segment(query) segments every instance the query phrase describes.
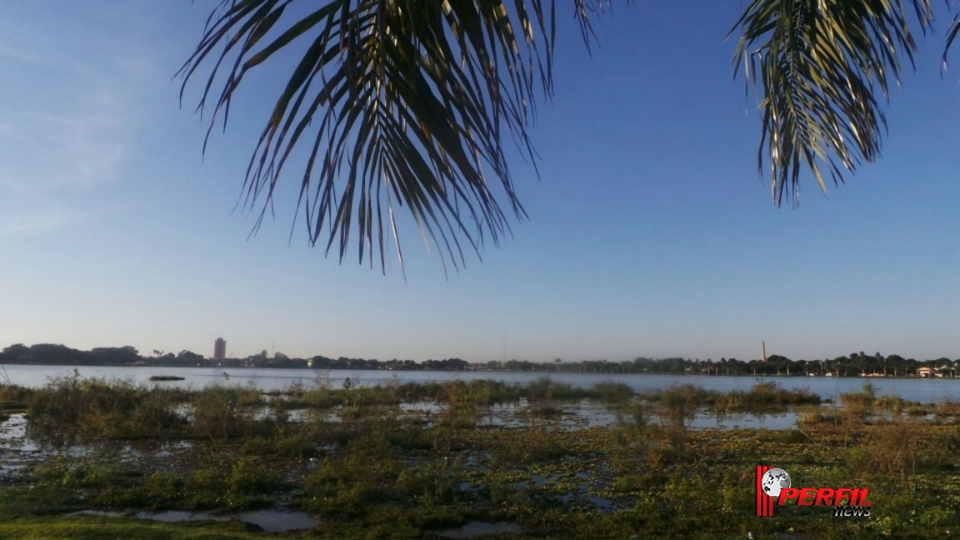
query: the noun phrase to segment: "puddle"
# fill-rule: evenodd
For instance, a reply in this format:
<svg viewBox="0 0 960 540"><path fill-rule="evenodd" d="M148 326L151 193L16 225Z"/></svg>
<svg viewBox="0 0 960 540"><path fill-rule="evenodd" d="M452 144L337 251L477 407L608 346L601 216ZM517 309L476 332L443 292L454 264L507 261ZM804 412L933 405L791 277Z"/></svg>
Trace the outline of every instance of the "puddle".
<svg viewBox="0 0 960 540"><path fill-rule="evenodd" d="M17 413L9 416L7 420L0 422L0 448L11 451L28 452L36 452L38 449L36 445L26 439L27 421L24 413Z"/></svg>
<svg viewBox="0 0 960 540"><path fill-rule="evenodd" d="M421 402L400 403L400 410L403 412L410 412L439 414L444 409L438 404L434 402L430 402L420 401Z"/></svg>
<svg viewBox="0 0 960 540"><path fill-rule="evenodd" d="M205 513L197 513L182 511L173 511L153 512L143 511L135 514L136 518L162 522L178 522L201 521L224 521L228 519L227 517L210 515Z"/></svg>
<svg viewBox="0 0 960 540"><path fill-rule="evenodd" d="M491 407L487 413L482 415L478 421L478 425L485 426L503 428L521 428L526 426L527 422L517 418L517 412L518 406L512 405L500 405Z"/></svg>
<svg viewBox="0 0 960 540"><path fill-rule="evenodd" d="M75 512L69 515L87 515L91 516L114 517L121 517L124 515L120 512L112 511L104 511L86 510Z"/></svg>
<svg viewBox="0 0 960 540"><path fill-rule="evenodd" d="M781 430L794 429L802 415L793 412L757 415L753 414L733 414L721 415L698 413L686 426L691 429L736 429L740 428Z"/></svg>
<svg viewBox="0 0 960 540"><path fill-rule="evenodd" d="M478 426L505 428L528 428L534 425L551 426L566 431L575 431L597 427L608 427L617 425L623 421L630 422L628 415L618 413L601 404L587 400L577 403L556 403L549 405L557 410L556 415L544 416L534 414L526 400L522 400L517 404L494 405L482 412L477 421ZM731 414L721 415L700 411L685 423L689 429L730 429L745 428L778 430L795 428L801 415L795 412L760 414ZM428 415L439 410L436 404L421 402L400 405L404 412ZM662 425L663 421L653 410L646 417L647 422Z"/></svg>
<svg viewBox="0 0 960 540"><path fill-rule="evenodd" d="M236 516L240 520L257 525L262 528L265 532L281 532L295 530L311 529L320 524L320 521L302 512L290 512L271 510L257 511L243 513Z"/></svg>
<svg viewBox="0 0 960 540"><path fill-rule="evenodd" d="M7 476L13 476L17 473L24 470L27 466L23 464L15 464L5 463L0 465L0 477Z"/></svg>
<svg viewBox="0 0 960 540"><path fill-rule="evenodd" d="M198 513L183 511L166 511L160 512L143 511L133 514L135 518L169 523L176 522L205 521L225 521L229 519L228 517L216 516L204 513ZM76 512L70 515L81 515L117 518L126 516L123 512L114 511L84 510Z"/></svg>
<svg viewBox="0 0 960 540"><path fill-rule="evenodd" d="M528 410L521 405L508 405L491 408L490 412L482 417L480 424L489 426L515 428L525 428L535 424L552 424L565 431L574 431L598 427L608 427L617 425L623 421L630 422L628 415L620 414L600 404L586 400L580 403L556 405L560 413L553 418L531 417ZM760 414L731 414L721 415L700 411L685 423L688 429L729 429L746 428L780 430L794 428L802 415L795 412ZM647 422L653 424L663 424L663 420L652 410L646 417Z"/></svg>
<svg viewBox="0 0 960 540"><path fill-rule="evenodd" d="M618 423L618 418L616 413L611 411L602 405L584 400L579 405L572 407L573 418L569 421L564 421L564 427L568 429L579 429L593 427L606 427L614 425Z"/></svg>
<svg viewBox="0 0 960 540"><path fill-rule="evenodd" d="M303 423L308 412L306 409L279 409L267 406L257 409L254 413L253 417L255 421L275 420L293 423Z"/></svg>
<svg viewBox="0 0 960 540"><path fill-rule="evenodd" d="M194 447L193 443L188 441L176 441L174 442L165 442L161 443L160 448L152 455L156 458L168 458L173 457L178 453L192 450Z"/></svg>
<svg viewBox="0 0 960 540"><path fill-rule="evenodd" d="M443 538L454 539L474 539L485 535L502 534L524 534L524 529L517 524L508 522L498 522L494 523L473 521L475 522L470 522L459 528L440 531L438 535Z"/></svg>
<svg viewBox="0 0 960 540"><path fill-rule="evenodd" d="M608 499L591 495L586 486L580 485L576 493L572 492L565 493L558 498L562 503L567 504L574 502L586 502L592 504L598 510L605 513L610 513L620 508L619 505Z"/></svg>
<svg viewBox="0 0 960 540"><path fill-rule="evenodd" d="M135 518L169 523L180 522L211 521L227 521L234 518L260 527L264 532L283 532L297 530L311 529L319 525L320 521L303 512L291 512L280 510L264 510L235 514L215 515L207 513L182 511L164 511L160 512L142 511L135 514ZM88 515L110 517L121 517L125 514L114 511L104 511L84 510L86 511L75 512L74 515Z"/></svg>
<svg viewBox="0 0 960 540"><path fill-rule="evenodd" d="M573 403L567 402L546 402L533 405L521 398L517 403L495 404L488 407L477 406L477 426L487 427L524 429L533 426L545 426L566 431L576 431L590 428L615 426L622 422L631 422L629 413L612 409L603 404L588 400ZM721 414L700 410L685 422L688 429L729 429L746 428L780 430L794 428L803 414L796 412L769 413L763 414L741 413ZM290 409L278 413L277 409L268 405L257 409L251 413L255 420L282 419L291 423L302 423L314 418L333 423L342 423L346 415L340 405L328 411L317 411L309 409ZM430 425L437 415L442 414L447 408L435 402L419 401L399 404L396 410L402 414L415 417L419 416ZM666 423L655 409L648 409L644 419L653 425ZM188 420L192 420L192 405L181 404L173 410ZM537 413L536 407L547 407L556 413L545 416ZM167 453L158 457L168 457ZM267 396L274 399L278 396Z"/></svg>
<svg viewBox="0 0 960 540"><path fill-rule="evenodd" d="M287 422L296 423L303 423L308 412L307 410L303 409L292 409L286 411L286 418Z"/></svg>
<svg viewBox="0 0 960 540"><path fill-rule="evenodd" d="M0 423L0 476L8 475L12 472L19 470L28 465L45 460L53 456L62 456L72 458L83 458L91 454L93 448L82 445L69 445L54 441L49 441L44 444L27 436L27 422L24 412L11 415L6 421Z"/></svg>

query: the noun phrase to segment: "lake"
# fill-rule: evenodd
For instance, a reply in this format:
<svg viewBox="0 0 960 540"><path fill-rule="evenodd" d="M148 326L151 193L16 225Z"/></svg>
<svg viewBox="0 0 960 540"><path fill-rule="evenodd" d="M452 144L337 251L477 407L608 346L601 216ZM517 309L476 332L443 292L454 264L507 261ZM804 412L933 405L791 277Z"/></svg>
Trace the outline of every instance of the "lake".
<svg viewBox="0 0 960 540"><path fill-rule="evenodd" d="M524 384L548 374L555 381L586 388L598 382L609 380L625 383L638 392L668 388L675 385L690 384L716 391L747 390L760 381L772 381L787 389L808 388L825 399L837 399L841 393L860 390L866 382L872 383L878 395L896 395L906 400L919 402L960 401L960 379L906 379L814 377L775 377L627 374L607 374L484 372L390 371L241 368L226 369L218 368L145 367L5 365L6 373L14 384L35 388L45 385L51 377L71 375L76 368L83 377L103 377L109 379L123 379L150 385L155 384L198 388L213 384L226 385L254 385L263 390L283 390L296 381L311 385L318 375L326 377L333 388L340 388L348 376L354 384L373 385L394 382L420 382L485 379ZM186 380L159 383L149 382L150 376L180 376Z"/></svg>

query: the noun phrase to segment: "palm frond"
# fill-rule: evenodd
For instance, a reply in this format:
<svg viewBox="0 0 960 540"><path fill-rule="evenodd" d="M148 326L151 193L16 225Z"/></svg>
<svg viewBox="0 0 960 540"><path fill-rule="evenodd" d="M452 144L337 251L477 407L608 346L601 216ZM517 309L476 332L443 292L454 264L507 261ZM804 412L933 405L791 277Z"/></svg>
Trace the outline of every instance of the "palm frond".
<svg viewBox="0 0 960 540"><path fill-rule="evenodd" d="M960 13L958 13L948 29L947 40L942 58L942 64L945 69L946 66L948 53L952 45L960 32Z"/></svg>
<svg viewBox="0 0 960 540"><path fill-rule="evenodd" d="M224 130L235 94L248 73L297 44L304 48L260 135L250 161L243 186L245 209L263 203L253 234L260 227L288 159L299 145L310 151L302 173L296 215L303 210L311 246L323 241L327 254L335 244L341 263L349 250L351 231L356 227L359 263L377 258L385 274L385 226L404 268L395 206L406 207L421 230L421 235L440 245L445 270L447 256L457 270L465 263L464 246L479 254L487 237L496 245L509 230L508 212L521 219L527 216L515 192L505 141L512 140L523 156L536 165L536 153L526 130L535 117L537 100L552 96L552 64L556 14L552 0L332 0L321 2L289 0L223 0L211 13L199 44L179 72L183 79L181 94L202 63L213 62L197 110L214 109L206 139L222 115ZM588 7L601 0L575 0L585 37L589 32Z"/></svg>
<svg viewBox="0 0 960 540"><path fill-rule="evenodd" d="M904 57L912 64L916 44L910 23L924 31L934 19L929 0L754 0L730 33L740 30L742 36L735 57L736 74L744 67L748 88L761 84L763 98L759 105L762 112L762 132L757 165L763 175L764 164L768 161L773 201L779 206L785 193L798 203L800 171L804 165L810 169L822 190L826 190L822 167L828 171L835 185L843 181L843 171L854 173L861 162L871 162L879 157L882 131L886 128L885 114L877 98L878 90L886 98L891 79L898 84Z"/></svg>

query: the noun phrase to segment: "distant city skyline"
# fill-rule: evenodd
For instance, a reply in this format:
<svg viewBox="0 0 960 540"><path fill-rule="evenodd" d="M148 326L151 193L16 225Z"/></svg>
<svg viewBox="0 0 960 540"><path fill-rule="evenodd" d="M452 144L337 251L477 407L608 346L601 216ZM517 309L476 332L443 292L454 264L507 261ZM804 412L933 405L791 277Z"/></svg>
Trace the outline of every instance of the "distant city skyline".
<svg viewBox="0 0 960 540"><path fill-rule="evenodd" d="M212 335L229 338L231 357L247 357L268 348L295 357L316 356L391 359L461 358L472 362L515 358L533 361L653 358L759 358L764 340L769 355L814 359L861 351L927 359L959 357L960 235L957 129L960 124L960 48L941 77L942 35L922 40L915 67L891 95L882 157L823 196L812 177L803 178L801 207L776 209L755 164L761 124L754 97L745 100L743 81L732 81L734 40L723 41L743 9L737 2L648 3L620 8L595 23L601 46L588 55L570 12L558 9L554 101L540 107L533 135L541 179L517 156L513 163L517 192L531 219L512 223L513 237L482 250L483 262L467 253L465 269L446 278L435 251L426 252L411 218L400 214L406 280L392 259L387 274L356 263L356 242L343 264L306 245L303 219L293 216L300 180L293 164L277 188L274 220L269 213L258 235L247 240L256 216L234 211L246 167L289 58L259 74L232 104L226 134L214 129L205 157L200 153L209 119L194 114L200 88L188 88L181 107L175 74L198 41L211 5L161 0L104 3L38 0L0 3L0 66L8 76L0 96L0 341L9 344L57 343L76 348L131 345L139 349L209 353Z"/></svg>
<svg viewBox="0 0 960 540"><path fill-rule="evenodd" d="M778 358L784 358L794 361L828 361L843 357L894 357L921 362L945 360L960 363L960 352L954 355L943 355L935 357L922 357L905 354L901 351L871 352L867 350L840 352L819 357L794 357L778 353L765 355L763 345L759 355L733 356L707 356L703 357L687 356L677 354L661 356L637 355L620 358L596 357L570 358L557 358L546 360L536 360L520 357L482 358L470 358L458 356L431 356L422 359L394 356L378 357L343 354L327 354L321 351L304 354L289 354L280 349L270 353L265 349L251 354L239 355L228 354L226 350L226 340L216 338L213 356L205 357L213 360L261 358L269 359L282 357L307 360L317 357L335 359L342 358L376 360L384 362L393 360L423 362L431 360L458 359L474 364L483 364L493 361L499 362L524 361L542 364L590 362L606 361L613 363L632 362L639 359L658 361L679 359L716 363L727 360L766 362ZM154 349L150 351L137 349L142 358L159 358L170 355L178 356L182 353L192 353L187 356L204 357L191 349L181 349L177 352ZM7 345L0 344L0 352L9 347L16 345L31 347L35 345L60 345L80 351L89 351L93 349L85 349L59 343L12 343ZM107 350L131 347L127 345L104 346Z"/></svg>

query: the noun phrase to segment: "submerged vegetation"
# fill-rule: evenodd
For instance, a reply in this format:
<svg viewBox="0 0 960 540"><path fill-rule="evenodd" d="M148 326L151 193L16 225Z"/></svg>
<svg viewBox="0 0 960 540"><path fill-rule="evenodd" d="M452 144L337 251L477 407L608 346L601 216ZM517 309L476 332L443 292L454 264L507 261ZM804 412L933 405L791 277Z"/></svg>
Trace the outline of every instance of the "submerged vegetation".
<svg viewBox="0 0 960 540"><path fill-rule="evenodd" d="M322 375L312 384L293 384L284 392L262 392L254 386L186 389L75 377L56 378L39 390L0 386L0 401L9 412L0 437L0 537L74 537L241 538L265 534L245 515L302 512L308 524L287 534L331 538L453 538L485 531L503 538L710 538L722 536L765 538L792 532L795 538L943 536L959 517L960 406L953 404L914 404L876 395L871 387L841 397L839 404L822 404L816 395L761 382L749 390L721 393L684 385L641 395L613 380L582 389L543 378L526 385L481 380L363 386L348 382L334 389ZM753 469L760 463L785 468L799 486L867 486L875 506L870 519L840 521L823 507L781 507L775 520L754 518ZM786 429L692 429L694 417L800 414L797 427ZM162 523L140 519L168 511L194 512L200 522ZM91 510L107 515L76 515Z"/></svg>

